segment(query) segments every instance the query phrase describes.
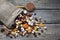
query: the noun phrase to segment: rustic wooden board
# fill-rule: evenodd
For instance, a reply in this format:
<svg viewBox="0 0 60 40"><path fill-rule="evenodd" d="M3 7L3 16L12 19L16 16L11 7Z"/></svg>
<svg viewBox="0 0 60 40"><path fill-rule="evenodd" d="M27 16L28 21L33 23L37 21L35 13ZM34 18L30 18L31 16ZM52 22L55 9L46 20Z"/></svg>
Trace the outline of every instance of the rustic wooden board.
<svg viewBox="0 0 60 40"><path fill-rule="evenodd" d="M36 15L39 19L40 15L42 17L42 21L45 20L46 20L46 23L60 23L59 19L60 21L60 10L35 10L34 13L38 14Z"/></svg>
<svg viewBox="0 0 60 40"><path fill-rule="evenodd" d="M43 20L42 18L42 22L45 18L47 21L47 23L60 23L60 0L38 0L40 1L34 0L6 0L8 1L15 5L24 5L28 2L30 2L34 3L35 7L40 10L36 10L32 13L37 13L37 17L42 16ZM7 37L6 38L4 34L0 33L0 40L60 40L60 30L59 32L60 28L60 24L46 24L46 25L48 29L49 30L44 33L43 32L41 36L40 34L40 36L36 38L35 36L34 38L32 34L32 36L27 38L25 37L19 37L15 39L14 38L12 39ZM0 25L0 27L1 27L1 26Z"/></svg>
<svg viewBox="0 0 60 40"><path fill-rule="evenodd" d="M60 7L60 0L6 0L8 1L15 5L24 5L29 2L35 3L34 4L36 8L48 8L55 9L53 8L57 9L55 8L59 9Z"/></svg>

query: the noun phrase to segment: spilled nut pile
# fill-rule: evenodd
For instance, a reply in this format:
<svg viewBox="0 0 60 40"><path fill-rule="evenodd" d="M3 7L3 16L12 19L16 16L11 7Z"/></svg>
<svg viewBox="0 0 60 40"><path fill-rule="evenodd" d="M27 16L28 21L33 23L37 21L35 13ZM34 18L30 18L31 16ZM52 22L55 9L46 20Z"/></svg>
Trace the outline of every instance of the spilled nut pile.
<svg viewBox="0 0 60 40"><path fill-rule="evenodd" d="M30 35L28 34L33 34L35 38L36 37L38 36L35 34L42 35L40 34L44 32L44 30L47 30L47 26L46 28L43 22L42 24L41 18L42 20L41 16L38 20L38 18L36 18L36 13L30 14L32 13L27 12L27 10L25 10L19 15L18 15L14 21L14 24L12 24L11 28L7 28L7 27L3 25L3 30L2 28L1 32L5 32L6 36L10 37L11 38L15 37L14 38L18 37L18 35L23 36L29 37L28 36ZM40 33L40 31L41 31L41 32Z"/></svg>
<svg viewBox="0 0 60 40"><path fill-rule="evenodd" d="M30 35L28 34L33 34L35 38L36 36L37 38L37 34L40 35L42 35L40 34L44 32L44 30L47 30L47 26L46 28L43 22L42 24L41 18L42 19L41 17L39 18L36 17L36 13L30 14L32 13L27 12L27 10L23 10L23 12L18 15L15 19L13 25L12 23L11 28L7 28L7 27L3 25L3 29L1 29L1 32L4 32L6 35L7 36L11 38L15 38L19 36L20 34L20 36L24 36L28 37ZM47 20L43 21L46 22L46 21ZM40 33L40 31L41 31L41 32Z"/></svg>

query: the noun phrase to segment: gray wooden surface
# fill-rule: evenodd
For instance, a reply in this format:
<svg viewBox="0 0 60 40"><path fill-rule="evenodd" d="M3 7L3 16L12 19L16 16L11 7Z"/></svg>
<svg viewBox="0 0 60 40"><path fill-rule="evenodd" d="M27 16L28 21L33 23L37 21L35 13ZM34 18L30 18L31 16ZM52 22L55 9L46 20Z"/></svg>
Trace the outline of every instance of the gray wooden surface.
<svg viewBox="0 0 60 40"><path fill-rule="evenodd" d="M60 8L60 0L6 0L14 4L15 5L24 5L29 2L35 3L34 4L36 8Z"/></svg>
<svg viewBox="0 0 60 40"><path fill-rule="evenodd" d="M42 18L42 22L45 18L47 21L47 23L60 23L60 0L37 0L39 1L35 0L8 0L6 1L10 2L16 6L19 5L24 5L29 2L35 3L34 4L36 8L36 10L32 13L37 13L37 17L42 16L43 20ZM31 35L31 36L27 38L25 37L19 37L15 39L11 39L7 37L6 37L2 34L0 32L0 40L60 40L60 24L46 24L46 25L48 29L48 31L44 31L46 32L41 34L43 35L40 35L40 36L36 38Z"/></svg>
<svg viewBox="0 0 60 40"><path fill-rule="evenodd" d="M11 39L11 38L5 36L4 34L0 33L0 40L59 40L60 38L60 24L44 24L47 26L48 30L47 31L43 31L45 32L40 34L42 35L38 35L38 37L33 37L35 36L31 35L27 38L28 37L22 37L20 36L16 38Z"/></svg>

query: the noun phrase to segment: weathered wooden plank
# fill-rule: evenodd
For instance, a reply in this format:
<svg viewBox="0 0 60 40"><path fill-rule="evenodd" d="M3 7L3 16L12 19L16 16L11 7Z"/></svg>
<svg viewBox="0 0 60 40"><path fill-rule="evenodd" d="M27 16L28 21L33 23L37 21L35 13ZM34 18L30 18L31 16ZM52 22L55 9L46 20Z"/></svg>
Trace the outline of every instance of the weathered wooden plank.
<svg viewBox="0 0 60 40"><path fill-rule="evenodd" d="M41 15L42 18L42 22L45 18L47 22L48 23L60 23L59 19L60 21L60 10L36 10L33 12L38 14L35 16L40 17Z"/></svg>
<svg viewBox="0 0 60 40"><path fill-rule="evenodd" d="M38 8L46 8L57 9L55 8L59 9L60 7L60 0L6 0L14 4L15 5L24 5L29 2L35 3L34 4L37 9Z"/></svg>

